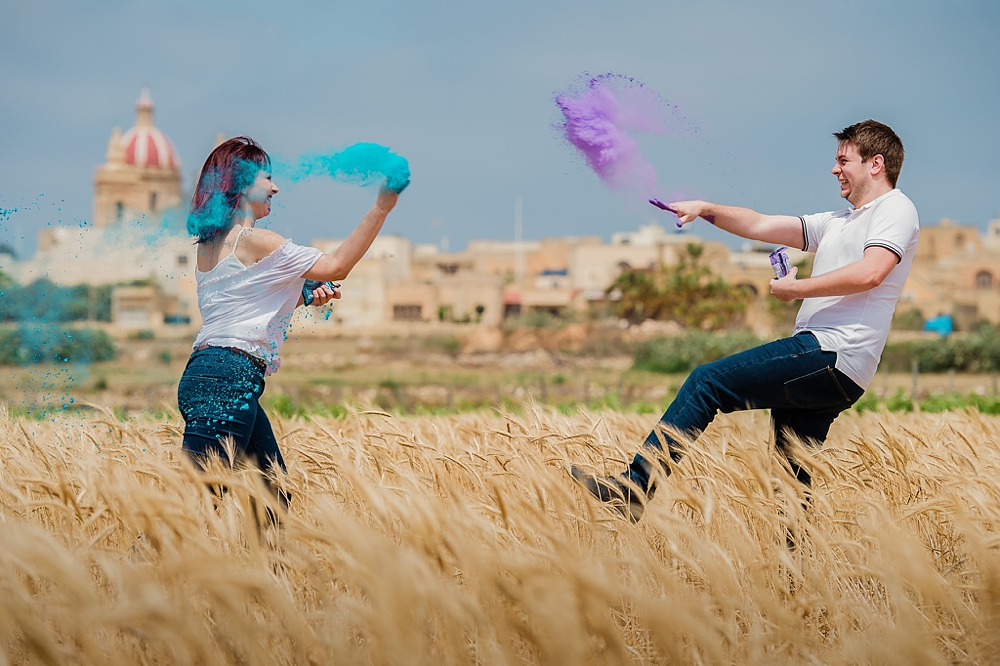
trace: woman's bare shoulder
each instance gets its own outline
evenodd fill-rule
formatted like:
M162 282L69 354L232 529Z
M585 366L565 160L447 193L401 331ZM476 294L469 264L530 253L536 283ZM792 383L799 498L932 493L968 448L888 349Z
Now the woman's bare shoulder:
M251 265L259 261L273 252L284 243L285 238L276 232L266 229L250 228L242 233L236 251L237 258L245 265Z

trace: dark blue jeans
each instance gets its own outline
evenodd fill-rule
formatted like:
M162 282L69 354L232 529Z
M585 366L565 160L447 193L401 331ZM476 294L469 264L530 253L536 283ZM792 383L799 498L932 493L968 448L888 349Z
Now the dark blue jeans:
M230 349L210 347L194 352L190 358L178 386L178 407L185 421L183 449L199 467L203 467L209 454L214 451L224 460L232 464L221 441L224 437L233 437L237 459L249 460L262 470L271 473L287 470L268 418L258 401L265 387L262 369L248 357Z
M860 398L865 391L835 367L837 352L823 351L812 333L801 333L790 338L782 339L697 367L689 376L657 425L671 427L695 439L704 431L718 412L728 413L748 409L770 409L776 446L788 459L797 478L807 486L810 482L809 474L790 457L789 433L813 444L823 443L836 417ZM657 426L647 437L643 445L660 450L666 444L670 459L678 462L683 454L683 445L667 432ZM650 492L651 462L640 453L633 460L626 475L644 491ZM669 475L669 468L664 464L664 471Z

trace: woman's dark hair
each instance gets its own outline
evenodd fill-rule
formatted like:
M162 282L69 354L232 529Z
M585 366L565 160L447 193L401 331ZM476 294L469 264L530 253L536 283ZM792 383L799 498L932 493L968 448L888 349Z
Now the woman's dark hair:
M196 243L206 243L228 229L233 215L238 206L242 191L252 184L261 170L271 170L271 159L259 144L249 137L241 136L229 139L217 146L210 154L203 165L193 197L187 223L187 231L196 238Z

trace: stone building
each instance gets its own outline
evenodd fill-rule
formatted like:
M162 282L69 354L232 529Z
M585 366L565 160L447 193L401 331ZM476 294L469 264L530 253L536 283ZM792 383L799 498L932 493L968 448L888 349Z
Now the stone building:
M154 105L147 89L143 89L136 105L136 124L123 134L118 126L112 129L106 153L106 163L96 168L94 176L93 225L98 228L121 222L127 219L152 218L167 209L181 208L181 165L175 149L168 137L153 124Z
M335 303L330 317L324 319L325 324L310 321L318 330L343 326L354 328L376 328L396 324L400 330L407 330L415 324L438 322L464 322L495 326L502 321L502 278L494 273L477 269L472 255L466 252L441 254L434 246L413 246L409 240L394 234L376 238L366 255L342 284L343 299ZM313 240L312 245L326 252L334 252L342 240ZM301 311L299 317L314 319L308 311Z
M767 250L734 253L722 243L707 242L688 233L672 235L653 223L633 232L616 233L610 245L597 237L567 237L518 242L474 239L463 252L445 252L430 244L413 247L409 240L396 236L379 237L342 287L344 298L334 304L331 316L319 321L308 312L299 312L300 321L310 320L307 328L318 333L345 327L407 332L420 323L453 322L497 326L510 317L537 312L556 314L570 310L585 311L606 301L606 289L622 270L630 268L649 269L661 264L674 265L680 260L686 243L695 243L703 247L700 261L717 274L724 274L732 283L749 285L754 292L766 294L772 274ZM341 240L314 240L312 244L327 252L335 251ZM792 249L792 261L799 261L804 253Z
M1000 325L1000 218L988 223L986 232L983 236L977 226L961 225L945 217L938 225L921 227L917 252L896 313L915 308L926 318L944 314L951 315L958 330L966 329L976 322L981 320Z
M36 256L2 267L23 285L45 277L64 287L84 283L95 285L121 285L112 291L113 327L126 331L134 328L173 330L181 335L200 325L194 277L195 249L183 228L180 160L170 139L153 124L154 106L148 90L143 90L136 103L136 124L123 134L117 127L112 130L104 162L95 169L92 225L80 227L50 227L39 232Z
M295 319L304 333L328 334L347 329L408 333L431 324L465 323L496 327L509 317L536 312L584 311L605 301L607 288L622 270L677 264L689 242L703 246L699 261L732 284L745 286L761 297L755 310L764 313L772 275L767 246L750 244L742 251L733 251L722 243L704 241L688 231L674 233L652 222L634 231L613 233L610 244L595 236L551 238L530 241L472 240L464 251L450 252L392 235L380 236L343 285L344 298L322 313L301 308ZM112 129L104 161L94 172L93 224L85 227L53 227L40 232L38 251L30 260L18 261L0 252L0 268L24 285L45 276L59 284L115 284L112 307L115 327L124 332L137 328L192 336L200 325L194 273L196 248L184 231L180 160L168 136L154 125L154 106L148 90L143 90L136 104L136 121L129 130ZM918 309L924 317L951 314L960 330L981 319L1000 324L1000 219L991 221L984 236L977 227L946 220L922 227L917 255L896 312ZM336 249L341 240L317 240L312 243L327 253ZM788 250L793 264L807 259L802 251Z

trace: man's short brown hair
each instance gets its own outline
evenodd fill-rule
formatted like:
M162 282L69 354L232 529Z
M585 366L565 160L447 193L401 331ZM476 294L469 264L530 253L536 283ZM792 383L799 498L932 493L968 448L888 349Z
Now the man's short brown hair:
M849 142L855 145L863 162L867 162L876 155L882 155L885 166L885 171L891 187L895 188L896 184L904 159L904 150L902 142L890 127L882 123L870 119L850 126L839 132L833 133L840 143Z

